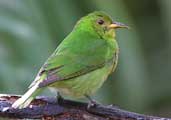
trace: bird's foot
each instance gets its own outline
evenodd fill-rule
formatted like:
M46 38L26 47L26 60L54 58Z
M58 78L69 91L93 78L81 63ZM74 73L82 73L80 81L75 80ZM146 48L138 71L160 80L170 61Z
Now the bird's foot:
M102 104L100 104L100 103L90 97L91 96L85 95L85 98L86 96L89 100L89 102L87 106L87 109L90 109L92 107L96 107Z
M100 103L94 100L90 100L92 101L89 101L87 108L88 109L93 108L91 107L96 107L102 104L100 104Z

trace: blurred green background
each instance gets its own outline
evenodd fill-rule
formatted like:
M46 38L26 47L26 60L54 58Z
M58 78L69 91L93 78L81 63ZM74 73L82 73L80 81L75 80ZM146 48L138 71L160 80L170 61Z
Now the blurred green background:
M23 94L37 73L40 67L57 46L72 29L77 20L81 17L93 11L98 10L104 11L111 15L114 20L125 23L131 27L131 30L117 30L117 39L119 43L120 49L119 63L115 73L112 74L102 88L97 93L95 97L97 100L105 104L114 104L118 105L122 108L129 110L147 114L165 116L171 117L171 53L170 55L171 47L171 13L170 15L171 7L171 0L144 0L140 1L136 0L62 0L0 0L0 93Z

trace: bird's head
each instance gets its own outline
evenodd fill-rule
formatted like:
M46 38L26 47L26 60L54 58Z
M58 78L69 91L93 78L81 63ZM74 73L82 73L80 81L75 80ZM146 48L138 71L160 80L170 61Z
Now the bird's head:
M76 26L79 30L83 30L91 32L98 35L103 38L115 37L115 29L120 28L127 28L129 27L123 24L118 22L114 22L106 13L100 11L96 11L96 12L91 13L86 16L81 18L78 22Z

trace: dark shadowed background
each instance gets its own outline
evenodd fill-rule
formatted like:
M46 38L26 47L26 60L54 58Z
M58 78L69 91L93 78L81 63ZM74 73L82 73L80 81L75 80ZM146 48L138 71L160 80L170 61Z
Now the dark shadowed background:
M105 104L115 104L128 110L154 115L166 116L171 117L171 23L171 0L140 0L142 1L134 0L1 0L0 3L0 93L23 94L27 89L27 88L36 75L40 67L57 46L72 29L77 20L81 17L93 11L98 10L104 11L109 14L114 20L125 23L131 27L131 30L117 30L117 39L119 43L120 49L119 63L115 73L112 74L102 88L97 93L94 97L99 101ZM45 93L46 95L49 91Z

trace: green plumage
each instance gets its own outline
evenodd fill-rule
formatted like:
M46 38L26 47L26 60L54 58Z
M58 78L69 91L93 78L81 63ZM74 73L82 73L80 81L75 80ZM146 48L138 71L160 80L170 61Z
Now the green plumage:
M29 105L29 103L33 100L36 95L46 87L52 87L58 90L62 94L74 97L83 97L86 95L90 95L94 93L97 89L101 87L101 86L107 78L110 73L115 69L117 63L118 57L118 45L115 39L115 28L121 27L121 25L111 27L112 20L109 16L102 12L94 12L80 19L77 23L73 30L62 42L55 51L48 59L42 67L39 72L34 82L30 86L28 91L18 100L11 107L18 108L23 108Z

